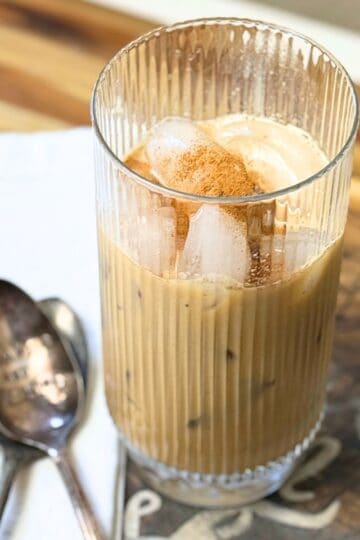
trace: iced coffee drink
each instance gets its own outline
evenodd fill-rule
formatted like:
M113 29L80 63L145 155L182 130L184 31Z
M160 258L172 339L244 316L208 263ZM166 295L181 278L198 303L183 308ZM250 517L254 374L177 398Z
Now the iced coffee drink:
M318 257L315 250L319 232L315 229L284 231L281 223L263 223L272 209L271 202L257 208L264 231L250 236L248 220L255 221L248 209L208 203L194 208L190 201L174 205L163 197L155 211L150 201L125 188L124 193L134 213L120 227L120 237L116 243L100 230L100 248L107 275L103 277L105 379L110 413L136 448L170 467L207 474L228 474L265 464L285 454L303 441L320 419L331 340L340 258L340 240L335 241ZM196 126L189 120L170 118L153 128L146 141L126 158L125 163L147 178L182 191L225 196L273 191L300 181L324 167L327 158L313 140L297 128L255 118L223 117ZM142 219L144 223L140 249L132 249L133 238L140 234L135 228ZM167 245L160 245L160 231L169 229Z
M263 114L217 106L214 115L194 108L191 115L159 99L160 118L143 121L150 109L138 110L138 124L135 130L133 103L126 112L118 105L102 126L115 136L109 161L97 160L109 181L99 188L98 217L105 387L110 412L124 439L132 457L142 468L148 482L161 491L183 502L213 506L247 502L275 490L289 474L297 459L314 438L322 419L328 366L331 351L342 242L346 211L350 158L337 170L328 169L345 140L345 127L337 150L327 134L329 117L312 110L313 118L302 125L298 109L287 119L290 108L286 93L274 101L281 111ZM127 114L127 130L112 127L116 114ZM256 87L256 101L272 101L267 92ZM199 81L193 88L195 97L202 87ZM114 155L121 160L121 169L114 164ZM199 30L199 42L207 37ZM352 111L349 89L349 119ZM126 136L127 144L118 142Z

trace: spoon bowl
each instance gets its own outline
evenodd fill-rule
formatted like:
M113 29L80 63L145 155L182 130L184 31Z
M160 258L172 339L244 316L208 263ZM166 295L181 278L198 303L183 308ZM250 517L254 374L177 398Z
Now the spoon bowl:
M82 408L84 399L84 385L81 374L76 370L70 349L59 337L50 323L32 299L16 287L4 281L0 281L0 423L7 436L35 446L48 453L62 446L66 438L75 425Z

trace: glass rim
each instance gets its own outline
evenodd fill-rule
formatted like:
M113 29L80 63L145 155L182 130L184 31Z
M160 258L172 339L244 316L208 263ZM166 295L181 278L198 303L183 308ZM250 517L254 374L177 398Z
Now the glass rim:
M316 41L301 33L283 26L258 20L245 18L211 17L183 21L158 27L140 36L117 51L102 69L95 83L91 98L90 108L92 124L96 137L105 152L113 163L129 177L134 181L150 190L161 194L167 197L211 204L240 204L267 201L287 195L316 181L331 171L344 156L351 147L357 132L359 120L359 104L354 84L348 72L339 60L330 52ZM207 25L229 24L235 26L244 25L262 27L279 31L300 39L318 48L321 52L326 54L336 67L342 71L349 84L354 106L354 116L348 137L338 152L322 169L300 181L277 191L230 197L201 195L185 192L157 184L130 169L112 150L102 134L98 121L96 107L96 98L99 88L107 73L118 59L140 45L163 33L168 33L186 28Z

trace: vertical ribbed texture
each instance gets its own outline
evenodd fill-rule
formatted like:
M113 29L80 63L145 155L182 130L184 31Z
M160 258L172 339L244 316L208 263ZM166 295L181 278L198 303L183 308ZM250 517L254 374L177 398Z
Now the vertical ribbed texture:
M167 465L196 472L222 474L231 473L264 464L285 454L306 437L321 413L326 377L326 368L332 336L332 327L342 242L337 242L312 266L281 284L256 288L234 289L215 284L159 278L131 261L101 232L102 259L112 265L113 273L103 288L105 369L110 410L117 424L136 447Z
M174 201L135 183L97 143L96 148L97 205L106 393L113 419L133 445L159 461L177 468L202 473L227 474L262 465L289 452L309 434L320 414L323 403L332 332L340 259L340 244L346 217L351 161L350 147L328 173L308 186L264 204L246 206L248 240L260 250L262 269L268 260L284 270L275 284L256 287L255 279L248 279L243 287L233 288L223 283L196 282L177 279L177 259L166 257L166 249L176 240ZM300 37L260 23L232 21L212 21L157 32L116 57L101 76L95 96L96 119L101 134L112 151L121 158L142 140L149 128L167 115L178 115L200 120L230 113L245 113L293 124L308 131L331 160L347 141L356 110L348 78L328 55ZM294 253L291 264L283 258L289 245ZM266 278L273 278L270 263ZM289 278L289 271L304 268Z

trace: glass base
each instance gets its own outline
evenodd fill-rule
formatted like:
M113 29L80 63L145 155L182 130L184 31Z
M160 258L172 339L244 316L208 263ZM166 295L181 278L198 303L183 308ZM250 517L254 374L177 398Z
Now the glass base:
M183 504L199 507L216 508L232 507L247 504L260 499L278 490L295 468L305 451L313 441L320 427L323 417L323 413L316 424L307 437L286 455L263 466L259 466L252 470L248 469L241 473L236 473L229 475L209 475L190 472L169 467L155 460L144 454L125 441L130 457L138 467L140 475L149 486L160 493Z

